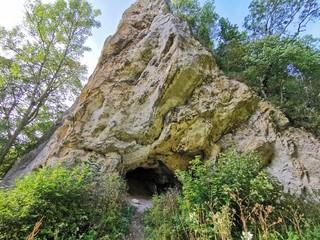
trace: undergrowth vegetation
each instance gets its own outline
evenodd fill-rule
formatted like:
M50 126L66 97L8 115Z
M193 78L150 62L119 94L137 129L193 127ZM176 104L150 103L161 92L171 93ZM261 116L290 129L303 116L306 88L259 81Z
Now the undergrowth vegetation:
M262 162L256 154L240 154L233 150L226 153L220 154L217 160L204 162L198 157L192 160L187 171L176 171L177 177L182 184L180 189L170 189L164 194L153 197L153 205L144 215L145 239L149 240L168 239L199 239L206 240L210 239L219 240L239 239L248 240L310 240L319 239L320 233L319 205L283 193L279 183L272 179L262 169ZM17 180L12 188L0 190L0 239L10 240L21 239L60 239L74 240L79 239L93 240L98 239L124 239L129 228L132 210L126 203L126 184L122 177L114 173L99 174L100 166L91 159L81 166L73 167L62 165L47 168L28 174L25 178Z
M216 164L212 161L202 162L198 157L193 160L187 171L178 171L177 175L183 186L181 192L177 190L168 191L165 195L153 197L153 207L149 209L145 216L145 226L146 239L219 239L223 240L232 239L257 239L261 240L284 239L304 239L313 240L320 236L320 224L318 219L319 209L311 204L288 195L283 194L279 184L268 176L261 168L261 162L258 156L253 154L248 155L238 154L234 150L220 155Z
M29 174L23 179L17 180L13 188L0 190L0 239L6 239L10 240L19 239L26 239L35 227L37 230L34 239L120 239L124 237L129 225L130 208L125 204L126 188L126 183L121 177L113 173L101 175L97 173L97 168L87 164L86 166L70 167L60 165L43 169Z

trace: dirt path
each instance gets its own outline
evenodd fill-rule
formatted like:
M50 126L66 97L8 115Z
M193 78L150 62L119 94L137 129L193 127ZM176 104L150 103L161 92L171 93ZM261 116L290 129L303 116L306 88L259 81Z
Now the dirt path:
M144 235L144 231L143 216L147 208L151 207L151 201L150 197L144 196L134 196L130 195L132 196L128 196L127 201L133 206L134 210L132 218L130 233L126 236L125 240L142 240Z

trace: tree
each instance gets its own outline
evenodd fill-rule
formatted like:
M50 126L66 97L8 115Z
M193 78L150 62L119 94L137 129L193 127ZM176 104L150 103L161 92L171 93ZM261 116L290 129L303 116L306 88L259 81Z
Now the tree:
M310 73L316 70L318 65L320 62L319 54L307 45L306 41L302 39L282 38L278 35L273 36L268 36L256 41L248 42L248 52L244 59L248 67L244 71L245 78L251 81L251 85L259 87L262 94L265 98L272 96L279 96L280 105L284 102L285 98L297 98L304 96L306 95L302 91L309 85ZM299 93L297 96L293 93ZM305 102L307 99L303 98Z
M247 43L247 52L243 59L247 69L241 73L249 84L257 89L263 97L268 99L281 106L283 110L287 113L292 122L300 126L304 126L318 135L320 131L319 125L320 119L318 116L320 112L319 102L320 98L319 78L320 74L318 67L320 63L319 46L319 39L316 39L311 36L301 36L301 33L307 29L309 23L320 20L320 6L317 0L253 0L249 7L249 14L245 19L245 27L249 33L249 37Z
M294 69L298 71L302 74L307 74L306 68L302 69L300 66L312 63L311 59L306 60L306 56L303 52L303 49L310 53L306 44L302 44L302 38L299 38L299 34L304 31L308 23L320 19L320 7L316 0L253 0L249 7L250 14L245 19L244 25L250 34L251 41L248 44L248 52L245 59L249 60L248 64L251 71L257 66L255 78L259 83L261 96L268 98L267 91L279 94L281 104L284 98L283 83L289 78L294 79L295 76L290 69ZM300 59L293 55L293 52L304 56ZM270 83L275 75L278 82L271 84ZM314 59L314 53L308 56ZM254 62L260 64L251 64ZM273 86L272 90L269 86ZM275 90L274 86L278 87Z
M206 1L202 7L197 0L172 0L173 11L180 17L188 22L189 25L192 32L204 46L208 47L208 48L212 49L214 44L213 40L216 27L216 23L218 16L214 9L214 1L210 0Z
M286 35L291 35L296 36L306 30L308 23L318 20L320 16L320 7L317 0L254 0L250 3L249 8L250 14L245 19L244 27L250 32L252 38L259 38L264 36L279 35L281 36Z
M229 20L222 17L219 20L218 28L218 32L216 37L218 44L214 51L216 59L220 69L224 71L230 75L237 75L245 69L244 61L242 59L246 54L247 49L246 44L246 32L240 32L237 25L231 24Z
M265 98L280 106L294 124L305 127L318 135L320 131L320 84L319 80L320 74L319 66L320 62L320 39L316 39L311 36L301 36L303 31L307 29L309 23L320 19L320 6L316 0L253 0L249 7L249 14L245 19L245 31L240 32L237 26L232 24L226 19L220 18L216 37L218 44L214 51L219 66L228 76L239 78L245 81Z
M17 142L28 142L32 137L42 136L40 125L45 129L57 117L57 113L65 110L65 101L77 95L82 86L81 82L86 74L86 67L80 64L79 60L90 48L83 46L93 27L99 27L100 23L94 19L100 14L100 10L94 10L86 0L58 0L52 4L44 4L39 0L27 0L25 6L24 24L7 31L3 26L0 30L0 46L2 50L0 60L0 115L1 119L0 126L0 146L1 150L0 165L4 163L7 155Z

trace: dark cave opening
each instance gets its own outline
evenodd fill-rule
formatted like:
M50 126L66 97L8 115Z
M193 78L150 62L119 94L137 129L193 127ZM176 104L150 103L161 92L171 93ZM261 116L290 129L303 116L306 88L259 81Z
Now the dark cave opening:
M125 178L127 182L128 188L128 193L133 196L148 198L150 198L154 195L158 195L164 193L168 190L172 188L179 188L180 184L173 172L168 169L162 162L157 167L149 168L143 167L139 167L129 171L125 174Z

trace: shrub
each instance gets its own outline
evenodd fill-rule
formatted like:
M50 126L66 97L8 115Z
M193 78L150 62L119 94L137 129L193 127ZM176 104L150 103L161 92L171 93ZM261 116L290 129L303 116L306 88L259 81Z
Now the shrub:
M14 187L9 189L4 189L0 191L0 239L25 239L31 233L35 223L42 218L42 223L36 237L39 239L94 239L106 235L111 236L125 234L118 224L123 224L124 212L127 207L124 202L123 197L126 191L124 182L119 176L112 174L108 174L102 177L94 174L95 171L87 166L72 168L59 165L54 167L50 167L28 174L25 178L16 180Z
M177 189L173 189L159 196L155 196L152 198L153 206L147 210L144 217L145 229L145 240L152 239L179 239L178 235L179 229L174 228L179 226L178 211L179 210L178 199L180 193Z
M177 175L182 184L182 190L180 195L175 194L174 198L168 194L154 198L153 206L146 215L146 235L147 239L245 239L299 239L312 240L319 232L319 223L314 221L314 216L302 212L306 205L301 203L295 198L282 193L280 185L272 179L261 169L262 163L258 155L252 154L240 154L234 151L221 154L216 163L211 161L203 162L198 156L191 162L187 171L177 171ZM310 223L307 219L312 219Z
M192 161L188 171L178 171L177 175L183 185L182 195L183 193L182 210L193 211L197 215L205 215L202 219L210 219L210 214L214 214L221 212L222 208L227 206L235 212L229 214L234 220L234 224L232 232L240 234L242 230L249 231L247 224L248 219L254 220L249 213L255 208L257 203L266 206L275 204L281 197L281 193L280 188L276 182L268 177L266 173L261 170L262 162L258 155L254 154L239 154L235 151L230 151L219 155L216 165L209 161L204 163L198 158ZM211 228L214 235L214 228L213 223Z

